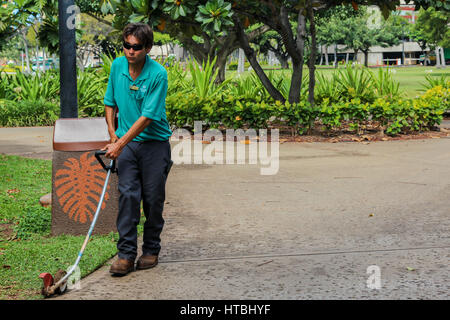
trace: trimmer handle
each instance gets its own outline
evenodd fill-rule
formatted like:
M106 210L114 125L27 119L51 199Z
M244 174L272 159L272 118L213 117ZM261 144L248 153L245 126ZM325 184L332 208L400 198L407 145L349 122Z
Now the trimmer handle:
M112 173L116 172L115 164L115 160L111 160L109 167L108 165L107 167L100 156L106 154L106 150L99 150L95 152L95 156L101 165L106 171L111 170Z

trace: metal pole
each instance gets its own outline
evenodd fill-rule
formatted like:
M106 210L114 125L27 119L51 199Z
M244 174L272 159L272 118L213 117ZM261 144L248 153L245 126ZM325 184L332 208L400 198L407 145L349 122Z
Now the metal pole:
M74 24L70 22L74 19L73 11L75 11L74 0L58 0L59 16L59 34L60 56L60 111L61 109L60 118L77 118L78 116L77 94L76 61L76 53L75 30Z
M404 21L402 21L402 65L405 65L405 38L404 25Z

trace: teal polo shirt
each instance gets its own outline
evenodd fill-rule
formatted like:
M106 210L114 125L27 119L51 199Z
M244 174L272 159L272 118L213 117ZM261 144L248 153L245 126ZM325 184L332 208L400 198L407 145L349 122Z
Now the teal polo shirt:
M106 92L104 99L104 105L112 107L118 107L119 111L118 116L118 127L115 133L119 138L125 135L134 123L142 116L149 118L153 120L133 141L141 141L154 140L167 141L172 134L166 115L165 102L168 84L167 73L164 67L157 62L152 60L147 54L144 66L138 77L134 82L129 73L128 62L125 56L117 58L112 63L110 75Z

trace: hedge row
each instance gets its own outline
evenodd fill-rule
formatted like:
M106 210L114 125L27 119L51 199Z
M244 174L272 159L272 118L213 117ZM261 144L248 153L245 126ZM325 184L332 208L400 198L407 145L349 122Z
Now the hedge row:
M422 96L416 99L394 99L390 101L383 99L377 99L373 104L363 103L358 99L353 99L349 102L343 102L330 105L326 104L312 107L306 102L295 104L262 101L257 98L250 99L242 97L199 98L194 95L176 94L167 98L166 106L169 123L177 127L194 127L194 121L203 121L203 126L213 128L247 128L260 129L272 126L286 126L292 128L300 134L307 132L316 124L321 124L327 131L340 130L345 126L359 132L368 124L377 125L389 134L405 133L430 129L441 122L445 111L450 109L449 100L450 90L439 86L429 90Z
M170 124L175 128L186 127L194 127L194 121L203 121L203 126L211 128L246 128L261 129L276 126L282 126L290 128L298 133L303 134L319 123L327 131L339 130L344 127L352 129L359 133L370 123L372 127L377 125L390 135L427 130L441 123L444 111L450 110L450 89L438 86L429 90L421 97L414 99L393 99L389 101L384 99L378 99L373 103L363 103L357 98L347 102L342 102L329 105L325 104L312 107L305 101L298 104L283 104L273 101L265 101L260 97L249 97L224 96L200 98L194 94L175 94L168 97L166 101L167 116ZM0 126L40 126L53 125L55 120L59 118L59 105L41 101L36 102L0 100ZM99 116L95 113L87 116Z
M45 101L19 101L17 102L9 100L0 100L0 126L7 127L36 126L52 126L59 117L60 113L60 109L59 105Z

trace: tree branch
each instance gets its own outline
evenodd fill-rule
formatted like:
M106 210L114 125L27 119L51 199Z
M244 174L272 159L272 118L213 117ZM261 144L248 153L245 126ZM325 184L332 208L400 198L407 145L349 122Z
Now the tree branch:
M112 27L112 22L110 22L102 18L98 17L95 15L89 12L82 12L93 18L99 21L100 22Z

